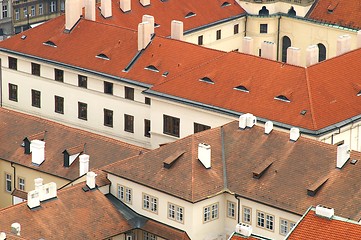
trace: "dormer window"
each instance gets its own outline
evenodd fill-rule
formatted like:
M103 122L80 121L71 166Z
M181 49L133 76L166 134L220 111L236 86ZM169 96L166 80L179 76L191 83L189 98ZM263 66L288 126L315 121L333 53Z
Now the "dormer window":
M357 96L361 96L361 89L357 94Z
M44 45L53 47L57 47L57 45L53 42L51 41L47 41L42 44Z
M154 23L154 28L156 28L160 27L160 24L156 23Z
M222 7L226 7L232 5L230 3L226 1L227 2L223 2L221 6Z
M155 72L159 72L159 71L154 65L150 65L144 68L147 70L154 71Z
M199 80L199 81L211 84L215 84L213 83L215 82L208 77L204 77L200 79Z
M286 102L291 102L287 97L283 95L280 95L274 98L274 99Z
M243 92L247 92L248 94L249 91L245 86L241 85L238 86L233 88L235 90L242 91Z
M193 12L190 12L186 14L185 18L188 18L196 16L197 15Z
M95 57L98 58L106 60L110 60L110 59L107 55L100 53L102 54L99 54Z

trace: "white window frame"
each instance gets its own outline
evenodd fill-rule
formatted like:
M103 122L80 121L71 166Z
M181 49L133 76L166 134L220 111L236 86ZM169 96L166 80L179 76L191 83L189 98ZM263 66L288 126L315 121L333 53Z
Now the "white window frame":
M43 15L43 4L40 4L38 5L39 15Z
M9 5L5 4L3 5L2 6L2 18L7 18L8 16L8 6Z
M296 223L286 219L280 218L280 224L279 229L280 235L286 236L292 229L296 224Z
M234 219L236 218L236 203L231 201L227 201L227 217Z
M19 190L24 191L25 191L25 178L21 177L18 177L18 184Z
M56 12L56 1L51 1L50 4L50 13L52 13Z
M12 192L12 174L6 173L5 174L5 191L8 192ZM9 189L8 187L9 185Z
M37 16L36 15L36 9L35 5L32 5L31 8L31 17Z
M184 208L175 204L168 202L168 218L177 222L184 223Z
M119 184L117 186L117 196L120 200L129 204L132 204L132 189Z
M251 224L252 220L252 208L245 206L243 206L242 209L242 222L245 223Z
M143 193L143 209L157 214L158 212L158 198L145 193Z
M28 16L27 17L28 13L28 8L26 7L23 8L24 18L27 18Z
M266 213L261 211L257 211L257 227L265 229L273 232L275 228L275 219L274 215Z
M203 222L206 223L215 220L219 218L219 204L218 202L207 206L203 208Z

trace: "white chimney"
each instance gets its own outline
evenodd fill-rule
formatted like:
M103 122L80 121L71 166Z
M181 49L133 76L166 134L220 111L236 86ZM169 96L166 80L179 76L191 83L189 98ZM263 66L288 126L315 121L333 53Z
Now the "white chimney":
M120 0L120 8L123 12L127 12L131 10L131 0Z
M42 201L54 198L57 196L57 188L56 183L52 182L45 184L41 186L41 189L39 193L39 197L40 201Z
M171 37L172 39L183 40L183 23L182 21L172 20L171 25Z
M239 128L244 129L247 127L247 123L248 113L246 114L244 114L239 117Z
M360 29L357 33L357 48L361 48L361 31Z
M261 57L272 60L276 60L276 46L273 42L267 41L263 41L261 45Z
M141 22L143 23L139 23L138 28L138 51L145 49L150 42L151 38L151 33L150 35L151 29L151 27L149 22Z
M81 176L88 172L89 170L89 155L83 154L79 156L79 176Z
M336 167L338 168L342 168L343 166L350 157L350 153L349 146L348 144L343 144L337 147L337 162Z
M90 189L94 189L96 184L95 181L96 183L95 179L97 175L98 174L96 174L93 172L88 172L86 176L86 184L89 188Z
M293 127L293 128L290 129L290 140L293 141L297 141L300 136L300 133L298 128Z
M27 204L30 209L40 206L40 194L38 190L31 190L33 191L29 191L27 195Z
M300 48L292 47L288 47L287 50L287 63L293 65L300 66L301 58L301 52Z
M14 235L20 236L21 226L19 223L15 223L11 224L11 233L16 234Z
M112 0L101 0L101 13L104 18L107 18L112 17Z
M94 21L96 20L96 1L94 0L85 0L85 19L86 19Z
M82 0L65 0L65 30L70 31L74 26L77 22L82 14Z
M154 27L155 21L153 16L149 15L143 15L142 20L142 22L149 22L150 24L150 34L154 34Z
M150 5L150 0L140 0L141 5L144 7Z
M316 208L316 215L330 219L334 216L334 210L333 208L329 208L321 205L317 205Z
M207 144L203 143L199 143L198 148L198 158L204 166L204 167L208 169L211 168L211 146Z
M45 159L45 142L43 141L37 140L33 140L31 141L32 159L32 163L34 164L41 165L42 163Z
M318 63L319 55L319 49L317 45L312 45L308 47L307 46L306 53L306 66L309 66Z
M43 184L43 179L41 178L36 178L35 180L34 178L35 186L35 190L39 191L39 193Z
M351 39L350 35L349 35L345 34L347 35L342 35L338 37L337 42L337 47L336 54L337 56L345 53L351 50Z
M247 127L251 128L256 124L257 120L257 118L252 114L248 114L247 119Z
M0 240L6 240L7 237L5 232L1 232L0 235Z
M267 121L265 124L265 134L270 134L270 133L273 129L273 122L271 121Z
M240 223L236 225L236 232L246 237L247 237L251 236L252 232L252 226L248 225L249 224Z
M242 52L248 54L252 54L253 50L253 39L250 37L244 37L243 40L242 48Z

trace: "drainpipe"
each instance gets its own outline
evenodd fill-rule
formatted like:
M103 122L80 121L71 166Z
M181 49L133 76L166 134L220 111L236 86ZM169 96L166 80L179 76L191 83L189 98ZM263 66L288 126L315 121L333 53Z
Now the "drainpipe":
M238 204L237 209L238 207L237 214L237 223L240 223L240 199L239 199L237 194L235 194L235 198L237 199L237 204L238 202L237 206Z
M245 29L244 36L247 36L247 23L248 15L246 15L245 18Z
M14 191L16 188L16 169L13 164L13 162L11 162L11 166L14 170L13 169L14 175L13 173L14 177L14 182L13 180L14 186ZM12 205L14 205L14 199L12 196L11 199Z
M278 30L277 35L277 61L279 61L279 52L280 46L279 48L280 40L280 22L281 16L279 16L278 19L278 28L277 32Z

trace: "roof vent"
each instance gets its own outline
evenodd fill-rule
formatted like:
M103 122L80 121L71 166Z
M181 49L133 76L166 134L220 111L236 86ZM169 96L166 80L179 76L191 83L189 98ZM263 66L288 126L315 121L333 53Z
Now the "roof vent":
M140 0L141 5L144 7L151 5L150 4L150 0Z
M334 216L334 210L333 208L325 207L327 206L317 205L316 208L316 215L330 219Z
M98 174L96 174L93 172L88 172L86 176L86 185L87 185L89 189L94 189L96 185L95 183L95 179L97 175Z
M188 18L196 16L197 15L193 12L190 12L186 14L185 17L186 18Z
M248 94L249 91L245 86L241 85L238 86L233 88L235 90L242 91L243 92L247 92Z
M96 54L96 58L98 58L106 60L110 60L110 58L106 55L102 53L97 55Z
M350 153L349 146L348 144L343 144L337 147L337 162L336 167L340 169L343 167L343 166L347 161L350 157Z
M131 0L120 0L120 8L123 12L127 12L131 10ZM110 1L112 0L108 0Z
M15 223L11 224L11 233L16 234L14 235L20 236L21 226L19 223Z
M296 142L300 136L300 132L298 128L293 127L293 128L290 129L290 140Z
M171 37L172 39L183 40L183 23L182 21L172 20L171 23Z
M342 35L338 37L337 41L337 45L336 56L343 54L351 50L351 39L350 35L345 34L347 35Z
M284 101L285 102L289 102L287 103L291 102L286 96L282 95L279 95L274 98L276 100Z
M271 121L267 121L265 124L265 134L270 134L273 129L273 122Z
M44 141L36 140L32 140L31 143L32 161L33 164L37 165L41 165L45 159L45 143Z
M240 223L236 225L236 232L246 237L247 237L251 236L252 232L252 226L248 225L249 224Z
M226 7L232 5L228 2L226 1L222 3L221 7Z
M1 232L0 235L0 240L6 240L7 237L5 232Z
M287 50L287 60L286 60L288 64L299 66L301 65L301 52L300 48L292 47L288 47Z
M76 159L84 150L85 148L85 144L80 144L80 145L66 149L62 152L63 154L63 166L66 167L70 167L71 165Z
M163 168L170 169L175 162L186 152L183 151L178 151L168 157L163 161L163 165L165 167Z
M50 41L43 42L43 45L54 47L58 47L57 46L54 42L49 40Z
M199 143L198 148L198 158L204 166L204 167L208 169L211 168L211 146L207 144L203 143Z
M249 37L244 37L242 43L242 52L248 54L252 54L253 50L253 38Z

